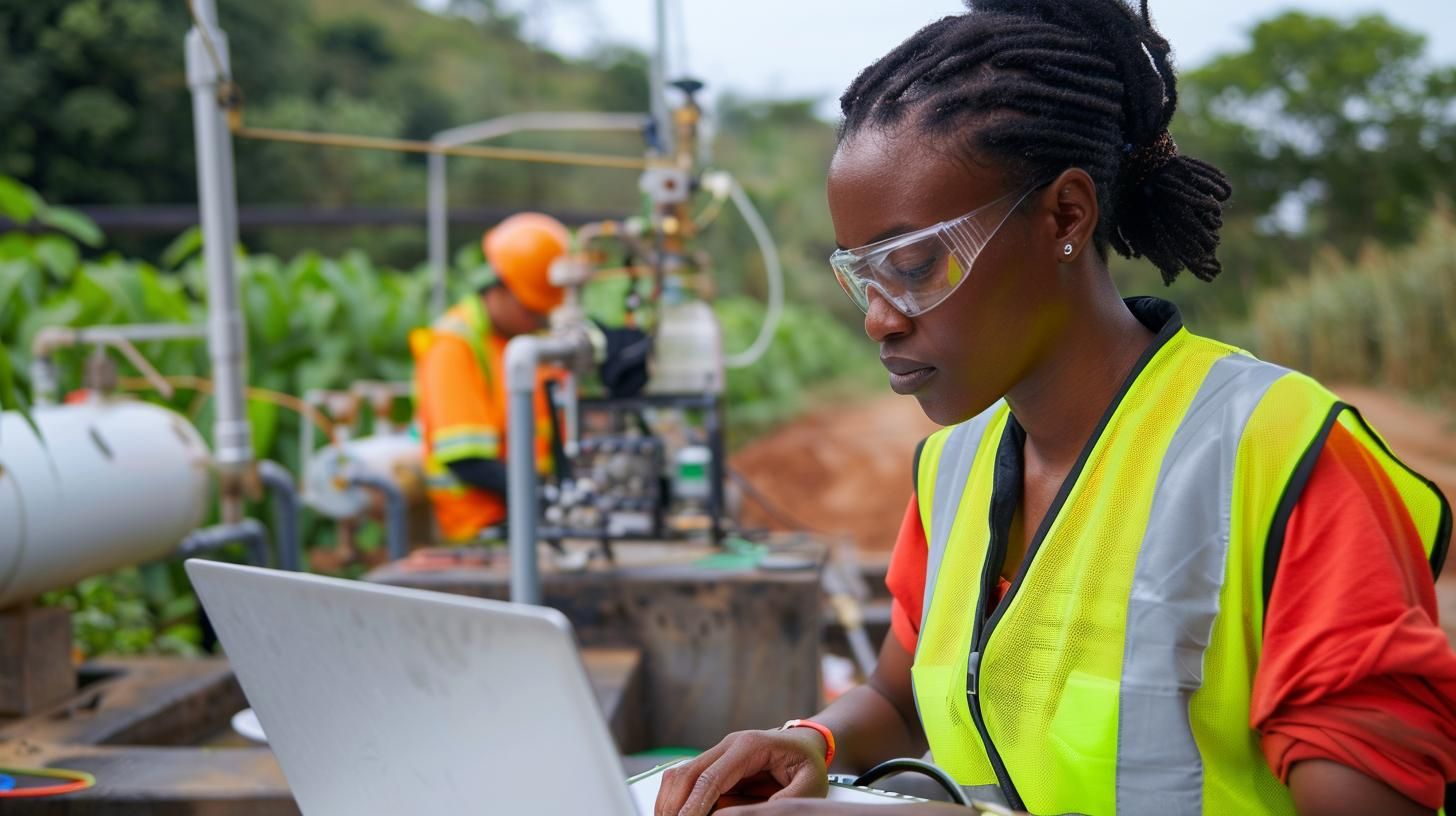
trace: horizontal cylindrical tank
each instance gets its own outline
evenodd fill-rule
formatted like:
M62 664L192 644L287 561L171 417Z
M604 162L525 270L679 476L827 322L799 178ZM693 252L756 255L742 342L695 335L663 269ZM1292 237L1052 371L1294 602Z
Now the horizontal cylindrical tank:
M304 500L313 510L335 519L352 519L368 513L375 499L373 492L353 484L353 476L368 475L386 478L398 485L408 501L422 500L424 495L422 442L408 433L378 435L349 440L339 445L329 444L311 455L304 477Z
M212 490L210 453L196 429L179 415L159 406L134 401L112 401L38 408L31 416L42 434L40 439L18 413L0 413L0 609L51 590L66 587L84 577L167 556L189 532L202 525Z

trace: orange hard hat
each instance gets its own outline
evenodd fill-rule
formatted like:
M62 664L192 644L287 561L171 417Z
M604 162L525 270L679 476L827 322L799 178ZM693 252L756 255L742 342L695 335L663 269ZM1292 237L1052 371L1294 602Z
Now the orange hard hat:
M564 224L549 216L538 213L520 213L506 219L485 234L482 245L487 260L502 282L521 303L533 312L546 315L563 302L564 290L550 283L548 274L552 263L568 251L569 233Z

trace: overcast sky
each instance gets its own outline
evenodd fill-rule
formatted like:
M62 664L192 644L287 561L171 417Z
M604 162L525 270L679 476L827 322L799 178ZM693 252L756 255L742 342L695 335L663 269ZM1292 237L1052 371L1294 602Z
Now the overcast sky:
M857 72L924 24L963 8L959 0L669 0L669 8L682 8L682 25L671 25L674 40L685 34L688 69L717 89L764 97L821 97L825 111ZM1286 3L1259 0L1152 0L1154 22L1172 44L1180 67L1194 67L1220 52L1241 47L1252 24L1289 7L1344 17L1379 9L1401 25L1428 35L1431 55L1442 63L1456 62L1456 0L1302 0ZM569 53L582 53L604 42L627 42L646 48L651 44L653 0L508 0L509 4L530 14L529 34ZM674 41L670 58L678 62L679 47Z

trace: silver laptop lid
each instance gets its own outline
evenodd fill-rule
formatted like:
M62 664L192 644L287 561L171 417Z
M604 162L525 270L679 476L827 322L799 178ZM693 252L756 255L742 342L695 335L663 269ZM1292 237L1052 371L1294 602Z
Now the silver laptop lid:
M566 619L555 610L191 559L185 566L277 757L301 810L308 816L398 816L402 814L597 814L635 816L618 756L588 682Z

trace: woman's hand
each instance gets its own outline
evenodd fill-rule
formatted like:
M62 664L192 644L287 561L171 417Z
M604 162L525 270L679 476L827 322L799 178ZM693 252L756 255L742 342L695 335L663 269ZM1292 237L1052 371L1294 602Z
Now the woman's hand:
M827 746L822 736L810 728L795 728L785 731L747 731L731 734L716 746L694 759L665 771L655 809L655 816L707 816L723 795L740 790L767 796L775 801L796 797L823 797L828 789L825 757Z

